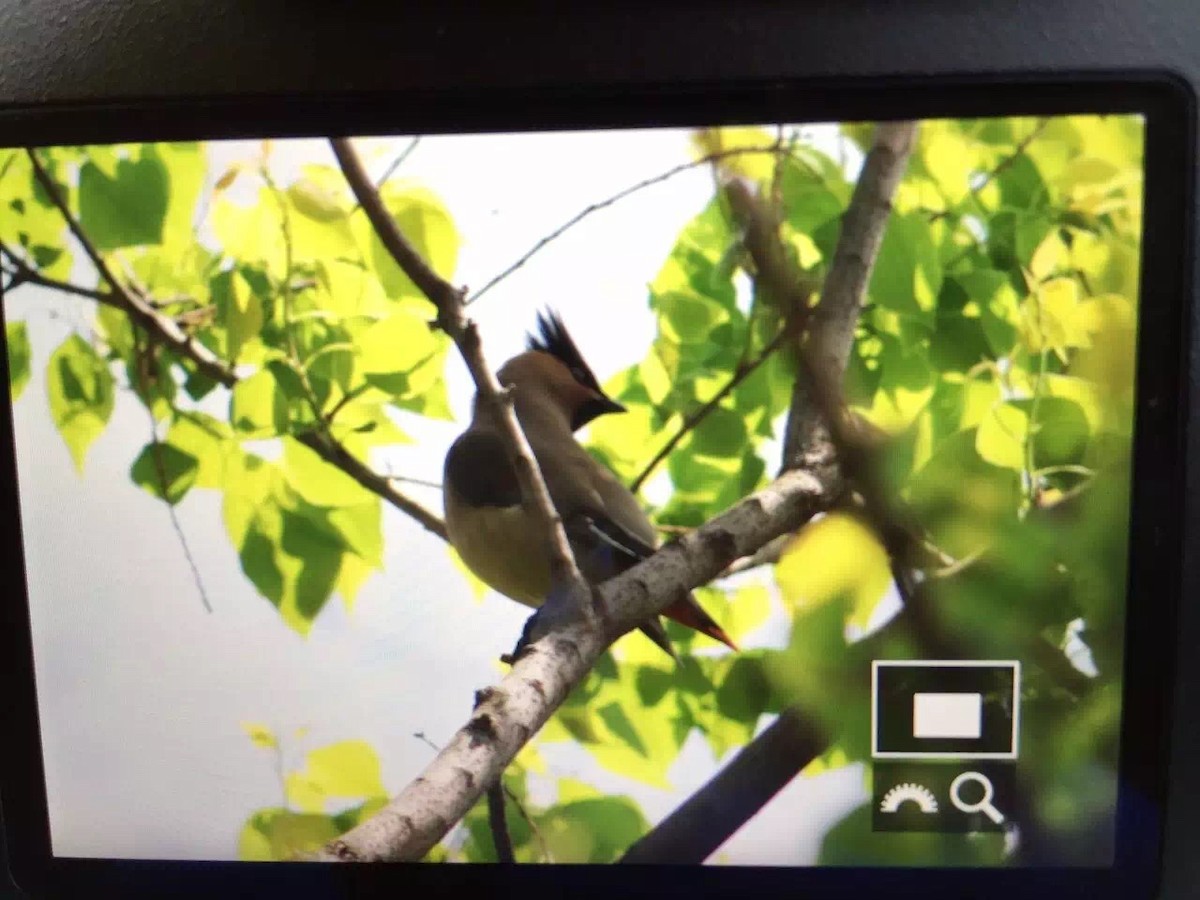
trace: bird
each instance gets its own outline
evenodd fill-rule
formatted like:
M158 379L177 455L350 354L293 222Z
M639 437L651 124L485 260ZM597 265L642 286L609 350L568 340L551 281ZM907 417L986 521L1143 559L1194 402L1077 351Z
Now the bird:
M576 440L575 432L599 416L625 412L626 408L604 392L557 312L547 310L537 314L536 334L527 334L525 351L508 360L497 372L498 382L511 390L514 412L529 444L566 533L582 576L596 586L652 555L658 548L657 532L633 493ZM540 524L522 506L522 493L495 407L476 394L469 426L451 445L445 458L443 477L445 522L449 540L468 569L492 589L528 607L540 609L551 588L551 567ZM737 650L737 645L689 593L663 610L662 615ZM640 630L678 662L678 657L656 615L641 625Z

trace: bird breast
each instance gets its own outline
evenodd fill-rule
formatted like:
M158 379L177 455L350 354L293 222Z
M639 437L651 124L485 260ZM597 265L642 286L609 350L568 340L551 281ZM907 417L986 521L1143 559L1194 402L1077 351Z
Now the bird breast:
M520 505L505 507L472 507L457 503L447 503L446 524L451 542L468 568L493 589L520 603L535 608L541 605L549 591L551 581L549 563L540 537L541 529L528 520L528 515Z

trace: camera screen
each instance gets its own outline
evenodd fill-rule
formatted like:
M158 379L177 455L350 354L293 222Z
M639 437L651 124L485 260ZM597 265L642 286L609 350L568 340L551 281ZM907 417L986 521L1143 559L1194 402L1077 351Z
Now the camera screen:
M161 143L0 149L0 276L52 851L61 857L268 861L304 858L398 825L433 835L406 857L446 863L668 861L767 866L1109 866L1114 861L1142 228L1144 122L1131 114L834 123ZM440 786L466 813L429 824L434 811L401 803L431 766L457 752L476 705L507 675L529 617L555 592L564 545L589 586L661 566L667 543L681 554L723 553L716 575L621 634L488 784L472 773ZM481 396L430 291L448 283L506 397ZM735 507L769 540L700 542L705 523ZM532 457L562 529L550 529L520 461Z

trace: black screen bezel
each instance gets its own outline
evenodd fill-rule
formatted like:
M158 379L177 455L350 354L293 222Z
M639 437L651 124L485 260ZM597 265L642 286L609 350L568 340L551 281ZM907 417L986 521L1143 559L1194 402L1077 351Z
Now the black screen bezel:
M9 392L0 392L0 525L5 539L0 574L7 739L0 741L0 787L12 870L19 884L32 891L198 893L262 890L318 895L397 886L418 890L493 890L580 895L625 891L711 895L745 891L786 891L825 896L894 895L1001 897L1019 891L1094 898L1151 896L1157 882L1167 779L1169 714L1174 682L1174 649L1161 638L1173 633L1180 600L1187 395L1186 360L1190 345L1194 97L1187 84L1165 72L841 80L774 81L701 85L506 91L441 91L272 96L0 108L0 133L6 146L289 136L550 130L750 123L1123 112L1146 116L1146 209L1143 239L1126 668L1116 864L1112 868L993 870L958 869L594 867L393 866L349 867L308 864L189 863L53 858L50 847L16 485Z

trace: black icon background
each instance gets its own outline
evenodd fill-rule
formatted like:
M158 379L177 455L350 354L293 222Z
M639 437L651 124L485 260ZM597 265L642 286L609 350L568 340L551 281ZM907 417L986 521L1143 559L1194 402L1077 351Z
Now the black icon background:
M893 832L932 832L953 833L1003 831L1012 820L1016 795L1015 764L1008 762L977 761L939 762L891 762L877 761L873 763L872 826L874 831ZM994 791L991 803L1005 818L1005 823L996 824L983 812L963 813L952 804L949 788L954 779L964 772L978 772L991 780ZM922 813L915 802L904 802L894 813L881 813L880 806L884 797L893 787L907 783L919 784L930 790L937 801L938 811L933 814ZM983 800L984 789L976 782L961 785L959 795L966 805L972 805Z
M1008 753L1013 751L1013 695L1015 676L1014 667L1007 665L985 666L898 666L879 666L877 673L877 734L876 751L909 755L934 752L955 754L966 753ZM916 693L978 693L982 695L981 737L977 739L951 738L918 738L913 736L913 698Z

